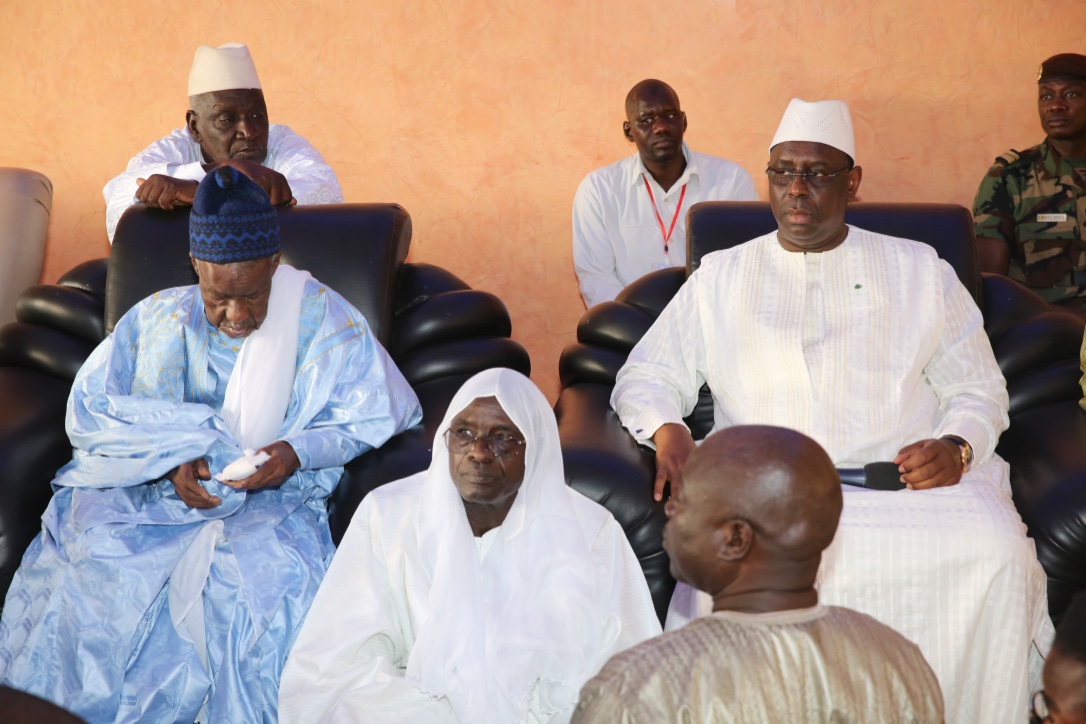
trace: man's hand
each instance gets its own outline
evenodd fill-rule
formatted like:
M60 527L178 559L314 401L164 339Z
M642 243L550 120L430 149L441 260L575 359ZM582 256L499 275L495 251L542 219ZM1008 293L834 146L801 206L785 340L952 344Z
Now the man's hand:
M665 484L670 480L672 496L676 493L682 479L682 470L688 457L694 450L696 446L691 434L684 425L669 423L660 427L653 436L653 440L656 445L656 475L653 494L656 501L662 500Z
M943 439L927 439L910 444L901 449L893 460L902 474L900 479L910 489L916 490L953 485L959 482L963 472L960 448L951 440Z
M270 198L272 205L294 206L297 202L293 196L289 184L283 175L261 164L244 159L228 159L223 161L205 165L205 170L210 171L223 166L231 166L252 180L266 192Z
M161 174L155 174L146 179L137 179L136 199L140 202L149 207L168 210L192 205L198 182L184 179L177 179Z
M208 493L206 489L200 484L199 480L207 480L211 478L207 461L203 458L183 464L166 475L173 483L178 496L191 508L205 509L215 507L221 504L221 499Z
M288 442L278 441L260 450L267 453L270 457L256 472L246 478L233 481L223 481L226 486L241 490L255 490L267 487L278 487L296 470L300 467L300 463L295 452Z

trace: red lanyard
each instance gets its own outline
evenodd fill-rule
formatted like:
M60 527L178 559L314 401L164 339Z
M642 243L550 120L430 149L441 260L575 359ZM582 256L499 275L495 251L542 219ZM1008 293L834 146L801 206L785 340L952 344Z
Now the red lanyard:
M665 233L662 218L657 208L651 187L647 179L643 175L643 179L651 201L654 213L657 219L664 243L664 250L665 254L669 254L669 243L675 226L682 207L687 185L683 185L677 207L669 228Z

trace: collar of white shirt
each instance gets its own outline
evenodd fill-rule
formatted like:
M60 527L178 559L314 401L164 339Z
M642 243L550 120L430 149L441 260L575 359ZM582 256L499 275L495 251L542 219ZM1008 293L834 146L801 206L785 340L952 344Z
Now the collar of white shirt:
M698 171L696 161L685 141L681 144L683 153L686 160L686 167L681 177L667 191L663 191L659 184L645 166L639 154L634 154L635 163L630 166L628 184L632 185L643 184L642 178L647 179L660 191L662 197L666 197L680 189L687 184L692 176L698 176Z

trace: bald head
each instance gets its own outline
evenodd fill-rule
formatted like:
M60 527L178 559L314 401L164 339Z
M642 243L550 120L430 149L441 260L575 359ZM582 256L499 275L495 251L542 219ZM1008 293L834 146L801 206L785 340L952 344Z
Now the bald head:
M646 79L633 86L626 97L625 106L627 120L633 120L637 115L640 102L654 102L663 101L672 106L677 110L681 110L677 94L667 83L654 79Z
M747 519L762 539L764 545L784 557L799 559L818 555L832 542L842 508L842 496L838 474L826 452L811 438L789 429L765 426L743 426L725 429L707 439L689 458L684 473L684 480L695 479L695 485L705 486L707 502L722 515L729 514Z
M793 430L766 426L736 426L713 434L686 460L680 492L668 506L669 520L665 541L675 576L713 595L741 592L745 594L785 591L814 593L813 586L821 555L834 538L843 503L838 474L826 452L813 440Z

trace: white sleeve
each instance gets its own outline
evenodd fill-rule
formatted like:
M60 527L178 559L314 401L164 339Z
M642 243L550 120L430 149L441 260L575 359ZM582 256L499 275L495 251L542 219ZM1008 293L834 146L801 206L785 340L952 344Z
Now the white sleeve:
M186 129L178 129L170 135L151 144L130 160L126 170L107 183L102 191L107 205L106 214L107 237L112 244L118 222L126 209L136 203L135 194L138 187L137 179L145 179L156 174L197 181L201 181L205 174L202 163L189 151L193 144Z
M1005 380L994 357L990 341L984 329L982 314L948 263L941 260L945 323L939 346L925 369L925 374L940 403L936 437L950 434L962 437L973 447L976 464L987 461L994 452L999 436L1009 425L1009 401Z
M616 260L606 227L601 196L590 175L582 181L575 196L572 215L573 262L583 299L587 309L604 301L612 300L624 289L617 276Z
M378 511L369 495L360 505L316 595L283 669L279 693L279 719L283 724L317 722L401 722L406 721L455 722L450 705L444 700L431 698L405 678L401 664L409 657L401 627L406 613L402 595L391 589L386 553L378 532L389 511Z
M655 433L662 425L670 423L684 424L682 418L691 413L696 405L700 389L704 383L707 355L698 299L698 288L703 272L699 270L689 278L632 351L618 374L611 398L611 403L622 423L638 442L648 444Z
M285 177L299 205L309 205L343 203L344 199L338 180L334 172L319 152L303 138L285 126L274 126L274 138L269 137L269 157L265 160L265 164Z

